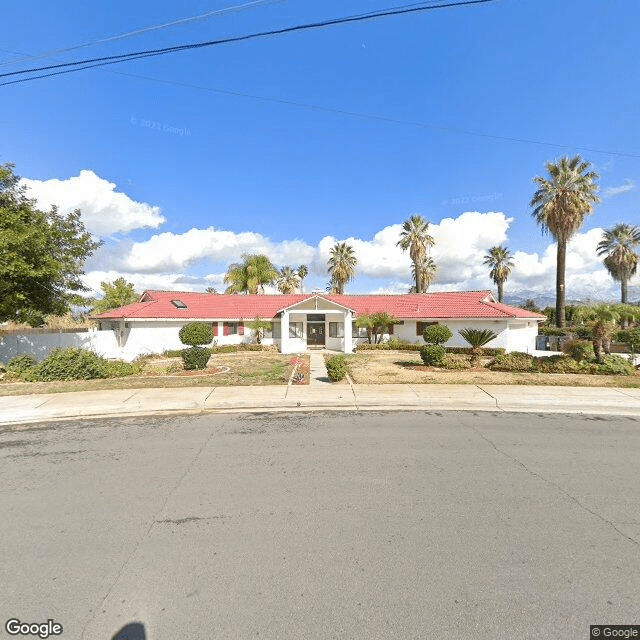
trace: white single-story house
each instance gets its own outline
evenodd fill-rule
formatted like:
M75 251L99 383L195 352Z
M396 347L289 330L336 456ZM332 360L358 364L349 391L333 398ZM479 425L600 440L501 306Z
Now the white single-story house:
M99 332L112 331L117 353L102 353L107 357L115 357L130 360L141 354L183 348L178 336L179 330L185 323L196 320L212 324L215 345L255 342L253 332L244 324L258 316L272 322L272 328L264 333L263 344L276 344L282 353L297 353L314 347L350 353L358 343L367 341L366 331L356 327L355 320L359 315L385 311L398 318L399 322L389 327L385 339L391 336L414 343L423 343L422 333L426 324L435 323L447 324L453 335L445 346L468 346L458 332L465 328L489 329L498 335L488 346L533 353L539 322L545 320L545 316L497 302L490 291L440 292L417 294L379 295L339 295L320 293L281 295L240 295L146 290L137 302L92 316L99 324Z

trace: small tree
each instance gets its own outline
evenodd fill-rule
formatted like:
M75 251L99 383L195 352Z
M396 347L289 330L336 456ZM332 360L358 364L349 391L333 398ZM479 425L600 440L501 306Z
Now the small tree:
M472 350L471 363L474 364L478 363L483 351L482 347L497 337L497 334L490 330L486 329L481 330L472 328L466 328L461 330L460 329L460 334L465 341L471 346Z
M401 321L386 311L379 311L372 314L363 314L357 317L355 321L357 327L365 327L367 331L367 335L369 343L379 344L384 334L392 325Z
M137 301L139 296L134 289L134 284L126 281L122 276L112 282L104 281L99 284L102 289L104 294L102 298L96 300L93 308L93 312L104 312L116 308L130 304Z
M255 316L254 320L246 322L246 326L252 329L254 338L255 338L257 344L262 344L262 340L264 336L264 329L272 329L272 322L263 319L259 316Z
M180 329L179 336L182 343L186 345L190 345L190 348L182 350L181 355L185 369L189 370L205 368L211 354L210 350L199 346L211 343L213 339L213 331L210 323L194 321L186 324Z
M427 344L441 345L447 342L452 337L452 333L446 325L434 324L426 327L423 332L423 338Z

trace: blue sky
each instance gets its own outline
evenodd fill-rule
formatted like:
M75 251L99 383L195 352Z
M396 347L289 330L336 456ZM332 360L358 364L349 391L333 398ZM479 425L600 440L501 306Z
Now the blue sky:
M602 199L569 250L566 297L617 298L618 290L593 252L603 229L621 221L640 225L640 127L640 58L637 45L640 17L636 0L501 0L479 6L436 10L178 53L9 86L0 87L0 162L13 161L42 207L56 201L63 209L79 206L89 229L106 243L86 265L86 283L93 289L121 274L140 288L201 290L210 285L221 289L225 268L244 252L266 252L276 264L310 264L306 288L325 288L327 250L337 241L351 241L358 257L358 277L347 288L348 292L406 291L410 284L409 258L395 247L401 222L416 212L430 221L437 242L432 254L439 266L434 291L492 287L481 256L494 244L506 243L516 256L516 266L505 291L553 295L555 282L555 247L533 222L528 204L535 188L530 178L544 172L544 161L579 152L599 170ZM0 34L0 73L31 66L237 35L395 6L391 1L210 0L89 3L72 0L26 2L4 6ZM210 12L210 16L20 63L22 58ZM631 300L640 297L638 276L630 286Z

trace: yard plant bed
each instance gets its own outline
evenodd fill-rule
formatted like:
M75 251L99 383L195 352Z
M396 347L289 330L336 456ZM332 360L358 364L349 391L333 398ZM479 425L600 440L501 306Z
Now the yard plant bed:
M640 387L640 375L629 376L621 375L600 375L572 373L499 372L490 370L483 366L462 370L449 370L425 366L418 357L414 358L405 351L370 351L362 354L353 354L348 357L349 373L354 383L361 384L411 383L434 384L492 384L613 387ZM490 362L492 358L482 358L482 365Z
M5 378L0 381L0 396L98 390L149 388L163 388L201 386L245 386L286 385L293 369L290 356L271 352L260 352L240 351L234 353L216 354L210 359L206 369L197 372L187 372L183 370L180 358L144 358L140 373L120 378L43 382L28 383ZM309 356L301 355L303 370L309 371Z

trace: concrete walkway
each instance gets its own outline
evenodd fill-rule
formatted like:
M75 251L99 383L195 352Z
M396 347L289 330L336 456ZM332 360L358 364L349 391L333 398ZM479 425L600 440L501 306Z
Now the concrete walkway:
M149 389L128 389L109 391L92 391L0 397L0 424L10 425L69 418L150 415L173 413L293 411L334 410L365 411L369 410L472 411L608 414L640 417L640 388L545 387L541 386L404 384L362 385L343 383L329 384L319 381L310 385L243 387L200 387Z
M323 386L331 384L326 367L324 359L324 352L310 352L310 378L309 382L311 386Z

